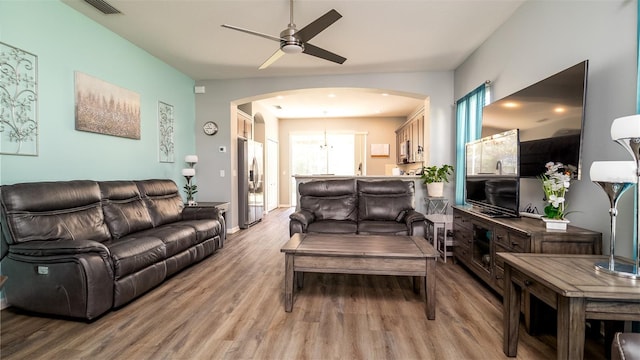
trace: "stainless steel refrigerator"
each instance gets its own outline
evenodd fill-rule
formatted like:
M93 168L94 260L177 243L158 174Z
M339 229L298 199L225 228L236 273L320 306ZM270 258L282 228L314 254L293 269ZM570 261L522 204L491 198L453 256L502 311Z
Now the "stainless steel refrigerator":
M238 138L238 173L239 185L238 189L239 203L239 227L245 229L261 220L264 212L264 189L265 181L263 161L263 144L249 139Z

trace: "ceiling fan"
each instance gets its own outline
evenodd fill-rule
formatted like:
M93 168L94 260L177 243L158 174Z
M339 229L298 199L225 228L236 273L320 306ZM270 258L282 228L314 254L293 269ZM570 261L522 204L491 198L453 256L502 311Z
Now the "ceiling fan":
M303 53L337 63L341 64L345 62L346 58L308 43L309 39L310 40L343 16L334 9L329 11L311 23L299 30L296 27L293 20L293 0L290 0L290 21L286 29L281 32L279 37L266 34L234 26L226 24L221 25L222 27L247 33L280 42L280 48L258 68L265 69L285 54Z

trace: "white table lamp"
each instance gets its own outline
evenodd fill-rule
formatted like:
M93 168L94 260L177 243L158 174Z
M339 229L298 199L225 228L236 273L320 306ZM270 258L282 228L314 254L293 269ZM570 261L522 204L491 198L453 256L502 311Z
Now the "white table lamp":
M620 197L624 193L638 181L636 163L632 161L597 161L592 163L590 171L590 176L591 180L602 188L609 198L610 202L610 207L609 211L611 220L610 221L610 249L608 262L597 262L595 265L597 270L613 274L624 273L629 272L629 265L615 262L616 223L617 209L617 204Z
M638 184L640 177L640 114L616 118L611 125L611 138L625 148L633 156L635 167L635 181L631 182L631 169L629 165L624 162L613 162L619 164L609 165L596 165L593 181L612 184ZM638 227L640 223L640 211L638 202L636 200L636 206L635 213L637 217L634 222L634 232L633 247L637 253L634 254L635 260L635 265L616 264L612 270L608 267L607 271L616 275L636 279L640 279L640 248L638 245ZM640 200L640 186L636 186L636 190L638 194L638 200ZM612 221L615 225L614 215L612 215ZM613 236L616 235L612 228ZM623 179L620 183L616 181ZM609 191L605 188L605 192ZM613 256L613 250L611 256Z

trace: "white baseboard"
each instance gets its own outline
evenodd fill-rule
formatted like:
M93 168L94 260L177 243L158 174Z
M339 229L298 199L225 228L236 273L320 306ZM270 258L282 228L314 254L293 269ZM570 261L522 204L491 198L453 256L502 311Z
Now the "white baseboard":
M236 227L230 228L227 229L227 234L232 234L237 232L241 230L240 229L237 225Z

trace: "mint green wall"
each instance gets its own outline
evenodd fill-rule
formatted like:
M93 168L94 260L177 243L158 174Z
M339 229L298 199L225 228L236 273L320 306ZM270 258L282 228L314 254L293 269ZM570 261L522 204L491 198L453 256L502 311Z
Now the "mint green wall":
M0 42L22 49L38 56L39 157L0 155L0 184L48 180L91 179L100 180L158 178L171 178L182 188L181 168L185 167L183 160L185 155L195 153L195 97L193 91L194 81L188 77L64 4L56 0L34 1L0 1ZM137 92L141 100L141 140L134 140L79 131L74 130L74 71L80 71L115 85ZM157 115L158 100L173 105L175 113L175 163L159 163ZM5 307L3 295L0 304Z
M0 1L0 42L23 49L38 56L39 157L0 155L0 184L46 180L87 179L103 180L157 178L171 178L181 186L184 181L180 174L185 154L195 153L194 119L195 113L194 81L188 77L59 1L46 0L42 1ZM80 71L115 85L137 92L141 100L141 140L134 140L74 130L74 71ZM175 112L175 163L159 163L157 117L158 100L173 105Z

